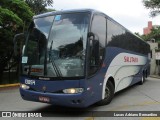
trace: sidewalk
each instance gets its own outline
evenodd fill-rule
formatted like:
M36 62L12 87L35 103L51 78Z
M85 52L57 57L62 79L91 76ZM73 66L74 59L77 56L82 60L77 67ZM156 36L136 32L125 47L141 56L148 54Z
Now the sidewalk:
M160 79L160 76L156 75L149 75L149 77Z

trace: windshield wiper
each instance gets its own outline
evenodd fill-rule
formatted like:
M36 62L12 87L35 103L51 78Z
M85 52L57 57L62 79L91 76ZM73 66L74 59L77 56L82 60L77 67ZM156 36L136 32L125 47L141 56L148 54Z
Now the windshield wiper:
M50 58L52 59L50 59L53 67L57 76L58 77L62 77L62 74L60 70L56 65L53 57L51 54L52 47L53 43L53 39L50 46L49 57Z

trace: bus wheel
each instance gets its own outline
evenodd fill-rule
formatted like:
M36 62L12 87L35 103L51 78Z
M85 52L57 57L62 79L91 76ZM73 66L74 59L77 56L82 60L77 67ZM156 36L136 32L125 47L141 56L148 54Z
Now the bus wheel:
M105 88L105 98L97 103L99 105L106 105L110 103L111 102L114 95L114 87L111 81L108 81Z
M145 74L144 71L140 82L139 83L140 85L144 85L143 84L145 80Z

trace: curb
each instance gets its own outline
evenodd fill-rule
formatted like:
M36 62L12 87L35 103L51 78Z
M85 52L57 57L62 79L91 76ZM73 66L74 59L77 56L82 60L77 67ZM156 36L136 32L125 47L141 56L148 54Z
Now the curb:
M160 76L151 76L153 75L150 76L148 77L160 79Z
M17 83L13 84L10 84L0 85L0 88L11 87L19 86L20 84L21 83Z

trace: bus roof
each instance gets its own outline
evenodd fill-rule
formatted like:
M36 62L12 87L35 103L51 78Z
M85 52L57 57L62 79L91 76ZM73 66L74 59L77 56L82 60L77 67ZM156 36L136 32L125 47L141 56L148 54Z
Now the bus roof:
M106 14L100 11L93 9L72 9L70 10L66 10L56 11L48 12L41 14L33 16L33 19L36 19L37 18L49 16L57 14L68 13L83 12L89 12L93 14L95 13L104 14L102 15L106 16L106 18L112 21L117 24L123 28L127 31L131 33L135 36L142 40L143 41L147 44L149 44L145 41L141 39L143 38L141 38L135 34L134 34L129 30L119 23L112 18L110 17Z
M56 14L67 13L80 12L91 12L92 13L97 12L102 13L102 12L92 9L71 9L73 10L68 10L54 11L45 13L37 15L36 15L32 18L36 18L48 16Z

